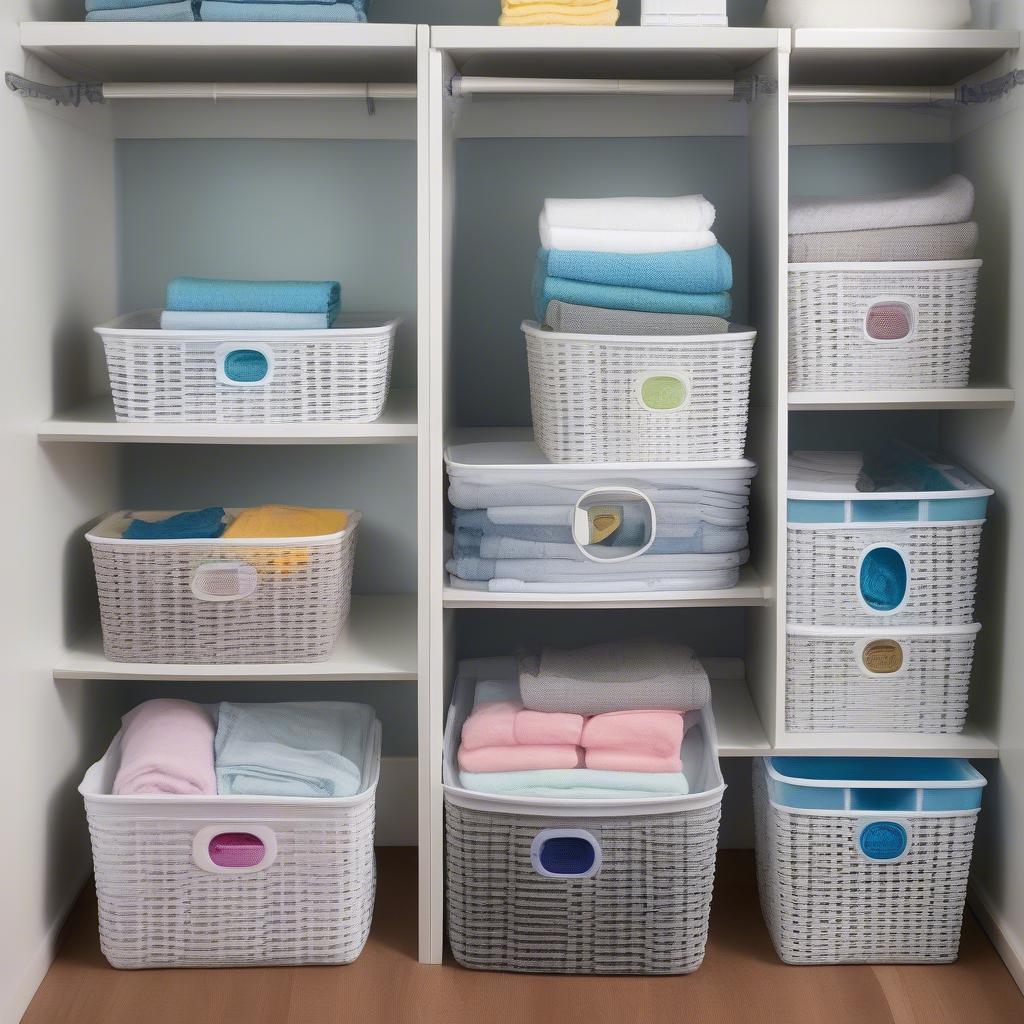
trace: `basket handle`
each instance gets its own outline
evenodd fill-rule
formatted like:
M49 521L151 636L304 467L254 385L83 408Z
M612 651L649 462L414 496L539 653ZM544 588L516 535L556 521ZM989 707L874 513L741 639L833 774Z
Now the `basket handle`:
M192 593L199 601L214 602L228 602L248 598L255 593L258 583L258 574L255 566L240 560L216 560L201 563L193 570L190 587Z
M531 863L537 873L545 877L569 879L580 879L589 878L597 874L602 864L602 852L598 839L590 832L583 829L544 829L535 836L531 845Z
M870 303L865 311L862 327L865 338L869 341L911 341L915 335L918 317L917 303L904 298L877 298Z
M271 383L274 377L275 363L275 355L273 349L265 344L253 342L227 342L217 347L215 353L217 383L224 385L240 388L262 387Z
M657 530L657 517L654 505L650 498L639 489L626 486L616 486L608 488L596 487L583 493L576 502L572 514L572 537L576 546L587 559L599 563L623 562L639 557L648 551L654 543ZM589 550L591 546L591 530L590 508L586 507L588 503L595 504L598 497L606 504L620 504L623 498L634 501L639 500L646 505L650 528L647 540L641 547L625 554L609 557L601 557L594 554Z
M869 819L861 822L857 830L855 842L857 850L864 859L876 863L893 863L902 860L909 850L911 835L911 823L906 819L890 819Z
M200 829L193 838L192 851L194 864L204 871L217 874L248 874L267 870L276 860L278 849L277 838L273 831L264 825L232 823L208 825Z

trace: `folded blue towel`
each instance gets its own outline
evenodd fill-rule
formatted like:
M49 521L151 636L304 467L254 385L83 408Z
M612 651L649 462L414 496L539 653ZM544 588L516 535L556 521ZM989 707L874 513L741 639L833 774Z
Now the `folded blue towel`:
M183 277L174 279L167 285L167 310L186 311L266 312L315 313L337 316L341 299L340 284L335 281L242 281Z
M307 313L225 312L211 311L187 311L165 310L161 314L160 325L162 330L209 331L225 330L230 331L263 331L318 330L330 328L333 321L331 314Z
M314 3L318 3L322 5L332 5L341 2L353 7L358 12L365 12L368 0L224 0L224 2L229 2L252 5L257 4L265 4L269 2L278 3L292 3L297 4Z
M181 512L159 521L151 522L140 519L132 519L129 525L122 534L122 539L137 540L203 539L220 537L225 528L225 511L223 507L208 507L200 510Z
M284 797L345 797L357 794L363 786L362 767L375 718L373 709L366 705L338 702L239 704L224 702L220 705L215 743L215 762L219 795L262 795Z
M85 0L85 10L88 12L108 10L119 10L164 5L168 5L169 0ZM191 4L197 0L187 0Z
M150 22L190 22L198 20L195 14L191 0L177 0L177 2L163 3L153 5L91 10L86 13L85 20L100 22L135 21Z
M555 300L610 309L666 313L678 313L716 316L728 318L731 313L731 298L728 292L705 294L680 293L632 287L625 287L570 280L544 276L542 261L538 260L537 269L534 279L534 297L538 322L544 322L548 302Z
M232 0L202 0L199 19L205 22L324 22L361 23L367 20L366 14L349 3L340 3L296 2L289 0L274 3L254 2L236 2Z
M461 784L465 789L491 794L574 799L634 799L661 796L687 795L689 791L687 779L683 773L659 773L610 771L582 768L569 769L534 770L480 773L459 772Z
M539 267L538 273L544 276L594 284L692 294L708 294L730 290L733 283L731 258L722 247L717 244L706 248L689 251L642 254L611 253L541 249L538 254Z

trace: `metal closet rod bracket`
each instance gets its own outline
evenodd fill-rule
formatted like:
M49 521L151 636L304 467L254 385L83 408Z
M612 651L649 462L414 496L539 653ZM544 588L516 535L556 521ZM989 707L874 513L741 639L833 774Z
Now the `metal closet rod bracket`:
M965 84L956 87L956 102L964 104L975 104L993 102L1002 98L1018 87L1024 85L1024 69L1014 69L992 80L977 85Z
M5 81L8 88L25 98L40 99L54 102L57 106L79 107L83 101L93 104L101 104L105 102L102 83L75 82L64 85L52 85L34 82L11 72L5 72Z

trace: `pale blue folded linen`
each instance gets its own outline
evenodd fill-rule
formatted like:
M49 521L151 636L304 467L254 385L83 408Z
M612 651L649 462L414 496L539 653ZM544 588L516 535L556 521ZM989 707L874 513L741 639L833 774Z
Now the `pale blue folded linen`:
M729 589L737 585L739 578L738 568L708 573L698 573L685 576L663 576L651 578L625 578L615 577L585 580L527 581L516 579L495 579L488 581L466 581L455 576L449 577L449 585L454 588L478 592L534 594L548 593L557 594L608 593L646 593L679 592Z
M178 277L167 284L166 309L176 311L270 312L313 313L336 316L340 307L341 297L340 284L335 281L247 281Z
M213 331L220 330L235 331L320 330L329 328L334 320L328 313L238 312L164 310L161 314L160 327L164 330L192 330Z
M362 788L362 768L375 717L372 707L360 704L337 702L238 704L220 703L215 744L215 763L219 795L262 795L284 797L343 797L355 795Z
M728 254L719 244L689 251L642 254L612 253L541 249L538 254L538 276L596 284L679 293L706 294L728 291L733 285L732 263Z
M449 499L454 507L465 509L489 509L493 516L495 507L546 507L560 506L568 509L555 524L567 524L571 522L571 510L584 490L579 487L563 487L540 483L479 484L452 478L448 489ZM700 507L747 507L748 481L737 481L741 489L728 491L700 488L673 488L658 486L645 486L639 481L636 486L655 503L665 503L691 511ZM550 524L551 520L544 518L534 522Z
M86 13L85 20L100 22L137 21L150 22L192 22L197 20L191 0L178 0L178 2L165 3L143 6L91 10Z
M85 11L90 12L106 10L116 10L164 5L168 5L168 0L85 0ZM189 4L194 4L197 0L189 0Z
M362 23L367 21L366 14L349 3L296 2L292 0L280 2L235 2L231 0L202 0L200 11L200 20L206 22L319 22Z
M575 799L639 799L647 797L688 795L689 791L687 779L683 773L657 773L606 771L584 768L553 770L532 770L513 772L472 773L459 771L462 788L493 795L505 795L559 798L568 797Z

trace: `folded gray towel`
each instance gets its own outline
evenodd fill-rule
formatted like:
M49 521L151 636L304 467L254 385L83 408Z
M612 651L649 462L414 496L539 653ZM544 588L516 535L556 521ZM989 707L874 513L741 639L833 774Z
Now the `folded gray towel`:
M588 715L627 710L693 710L703 707L710 699L710 686L706 671L691 649L681 645L649 640L613 642L572 650L544 648L539 656L534 655L523 658L520 663L520 692L525 707L533 710L573 712Z
M556 299L549 302L545 314L546 326L557 332L607 335L670 336L684 336L725 333L728 329L728 321L721 317L686 314L658 313L601 308L570 303Z
M978 240L978 226L973 220L959 223L853 231L815 233L789 236L789 261L795 263L965 260L973 258Z

